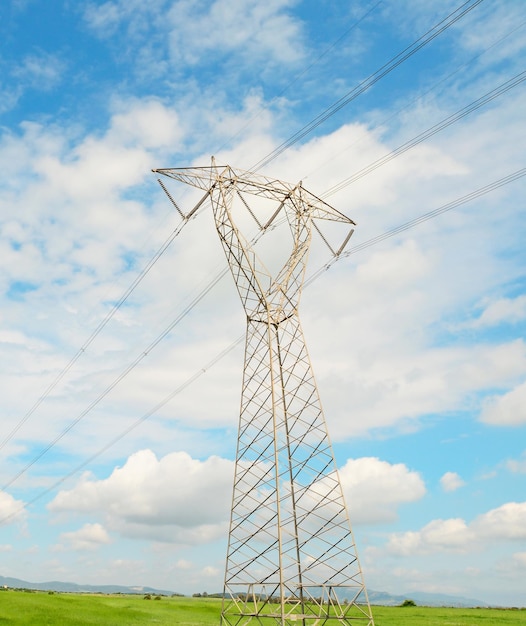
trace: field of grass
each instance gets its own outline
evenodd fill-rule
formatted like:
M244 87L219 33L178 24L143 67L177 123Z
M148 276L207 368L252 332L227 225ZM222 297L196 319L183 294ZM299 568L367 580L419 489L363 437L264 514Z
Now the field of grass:
M113 595L98 595L13 591L0 591L0 626L74 626L141 626L151 624L162 626L218 626L221 601L213 598L193 598L177 597L146 600L141 596ZM426 608L428 607L372 607L376 626L499 626L526 625L526 610Z

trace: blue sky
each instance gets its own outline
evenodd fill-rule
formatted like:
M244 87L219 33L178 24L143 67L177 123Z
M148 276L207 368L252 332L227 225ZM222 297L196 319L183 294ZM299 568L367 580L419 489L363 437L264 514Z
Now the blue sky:
M85 583L143 584L186 593L221 590L241 380L244 315L228 274L193 305L225 265L210 214L203 212L180 233L110 320L109 312L180 223L150 169L224 163L247 170L266 160L262 174L303 185L358 223L346 255L305 288L300 312L369 588L399 594L426 591L463 595L494 604L525 605L526 543L526 344L525 205L526 127L525 114L526 6L521 0L466 2L467 14L395 68L392 60L460 6L456 2L409 0L374 2L227 1L116 0L107 2L11 0L0 7L0 350L1 419L0 442L1 574L38 582L56 579ZM273 159L276 149L385 66L391 71ZM380 166L387 155L459 112L459 120ZM309 272L314 275L329 260L323 246L313 246ZM182 207L193 207L195 192L174 185L172 193ZM442 207L438 215L384 239L380 236ZM459 199L497 183L462 203ZM368 174L353 176L376 163Z

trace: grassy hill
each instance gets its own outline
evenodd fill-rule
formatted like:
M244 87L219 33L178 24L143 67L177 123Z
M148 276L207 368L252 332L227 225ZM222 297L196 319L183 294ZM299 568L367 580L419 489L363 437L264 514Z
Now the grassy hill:
M30 582L14 578L0 576L0 587L6 586L13 589L28 589L76 593L132 594L150 594L170 596L175 595L183 595L172 591L142 586L96 585L86 585L57 581L48 581L40 583ZM369 590L368 593L371 604L386 606L399 606L407 597L415 600L418 605L428 606L467 607L487 607L487 604L479 600L443 594L415 592L405 595L394 595L384 592ZM208 595L214 597L221 597L220 593ZM322 595L321 587L317 595Z
M141 626L154 623L158 626L219 626L221 600L213 598L168 597L152 596L148 599L135 595L78 594L49 592L4 590L0 592L0 611L2 626ZM450 623L459 626L478 626L484 624L495 626L526 626L526 610L470 608L385 607L373 607L376 626L443 626Z

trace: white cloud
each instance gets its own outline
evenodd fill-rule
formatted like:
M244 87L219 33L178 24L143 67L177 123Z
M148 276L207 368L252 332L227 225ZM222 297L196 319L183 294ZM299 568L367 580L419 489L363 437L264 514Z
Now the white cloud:
M0 526L6 525L25 520L26 516L25 503L12 497L11 495L3 491L0 491Z
M463 18L450 34L455 38L455 48L467 50L470 55L477 54L473 60L488 72L488 66L496 65L503 60L520 59L525 44L522 37L507 38L523 20L523 16L520 4L510 4L504 0L487 5L483 4ZM405 0L385 9L392 18L392 28L401 30L410 38L417 32L424 32L460 5L454 0L448 0L432 6L424 0ZM408 18L403 20L397 19L401 11ZM494 46L497 41L500 45Z
M444 272L444 262L455 255L452 247L445 254L436 241L414 237L373 251L327 274L306 293L304 299L317 325L306 334L327 412L335 440L373 428L402 427L428 413L446 412L472 400L472 394L486 388L513 384L518 373L526 372L526 349L521 341L498 345L431 345L428 330L439 325L455 293L470 291L480 280L454 282L465 270L465 262L452 276ZM61 342L77 349L96 317L84 317L81 311L92 309L94 302L113 300L118 293L113 282L118 275L125 287L125 253L134 254L154 218L145 204L125 199L136 184L143 181L159 153L168 155L169 145L180 140L182 123L177 113L156 99L114 103L114 115L103 132L72 143L67 134L31 125L17 144L6 140L2 161L19 175L6 177L11 181L21 176L28 161L34 163L39 177L21 193L32 219L10 219L4 256L9 276L45 285L47 301L35 300L33 307L58 323L35 330L34 320L24 320L27 334L55 333ZM81 381L85 388L102 378L100 365L122 367L126 347L147 345L148 332L175 311L174 295L182 294L179 285L198 284L196 277L209 276L216 243L204 238L203 231L212 236L209 215L200 217L199 228L185 230L167 272L183 267L186 271L148 277L153 282L144 284L139 308L127 308L112 327L112 337L99 345L101 361L94 362L97 375ZM200 338L199 346L189 344L174 357L175 347L157 350L153 367L142 377L141 386L130 385L131 391L120 391L120 398L138 397L142 407L172 390L170 380L180 380L215 356L218 334L234 327L235 311L242 313L235 294L225 288L213 303L215 314L213 334L198 327L204 315L176 334ZM321 139L312 140L282 161L284 178L295 180L311 165L314 152L321 161L330 157L334 145L340 149L362 135L364 142L349 153L349 161L365 162L386 148L364 125L348 125ZM189 396L179 413L183 421L191 411L192 423L230 425L237 411L238 390L226 385L223 379L218 383L213 409L201 393L198 404ZM357 232L366 227L366 234L385 221L385 203L394 192L397 180L415 168L407 163L394 172L385 173L380 184L358 187L349 198L370 211ZM328 172L311 174L314 193L348 174L348 162L344 159ZM454 166L432 151L421 155L420 162L437 168L449 178ZM154 210L170 210L159 189ZM45 247L35 245L41 227L45 236ZM238 151L253 150L254 144L248 141ZM134 327L133 337L125 335L123 326ZM43 359L35 369L51 371ZM173 291L166 290L166 275L173 281ZM242 323L231 333L232 340L242 331ZM482 268L479 289L486 282ZM418 183L424 173L409 178ZM52 220L45 205L53 205ZM28 350L25 362L35 362ZM19 251L10 245L18 240ZM22 314L31 317L26 306Z
M347 503L352 524L376 523L394 521L397 517L397 510L401 505L419 500L424 496L426 491L424 483L421 477L417 472L409 470L404 464L400 463L394 465L376 458L366 457L357 459L349 459L339 471L344 492Z
M526 295L522 295L515 298L503 298L489 302L479 318L470 325L476 328L492 326L503 323L512 324L526 319Z
M465 483L461 477L455 472L447 472L440 478L440 483L444 491L449 492L455 491L461 487L465 485Z
M526 502L510 502L477 517L470 525L477 537L482 539L486 538L490 540L526 540Z
M3 309L2 339L21 346L33 346L46 347L37 337L44 319L60 319L62 339L78 348L86 330L77 327L77 322L92 327L100 311L93 311L94 302L106 302L117 296L116 279L140 261L146 237L153 235L151 219L157 220L155 203L147 205L124 197L129 190L149 176L152 165L182 137L177 113L156 99L144 98L114 104L115 113L106 130L99 135L89 134L79 139L71 130L29 123L22 124L20 134L4 133L0 139L0 163L7 174L0 187L0 206L3 214L0 252L4 261L0 275L0 289L9 294L17 284L31 286L29 293L19 292L18 301ZM57 337L49 327L44 331L49 349ZM28 315L26 306L29 301L37 314ZM23 211L12 212L13 205L25 207ZM90 322L82 313L93 313ZM160 209L165 216L169 209L164 206ZM108 347L114 348L114 341L109 340Z
M358 310L332 322L327 318L318 325L317 334L324 336L326 345L321 349L313 344L314 363L327 416L332 416L331 434L338 439L376 428L405 428L409 420L417 420L428 414L448 412L462 406L471 407L474 394L492 387L512 384L526 372L526 345L520 340L498 345L475 344L460 346L431 347L419 344L418 322L414 320L412 335L405 323L394 319L397 314L393 308L358 306ZM413 301L409 293L405 303L408 309L419 306L419 296ZM345 336L345 327L360 328L360 333ZM513 417L518 421L523 412L520 407ZM338 345L338 337L346 337L344 345ZM411 320L412 313L408 312L407 320ZM389 344L389 350L383 350Z
M154 148L164 148L177 149L184 134L179 122L178 113L158 100L152 99L133 100L127 99L116 106L117 111L113 115L110 128L107 137L118 145L138 145L147 150Z
M116 468L106 480L94 480L86 475L72 490L59 492L49 506L50 511L57 513L62 512L100 514L105 516L109 528L126 536L148 538L161 541L200 543L209 541L224 533L229 511L233 466L232 462L216 457L201 461L193 459L185 452L171 453L158 460L151 450L142 450L132 455L122 467Z
M491 7L482 7L482 11L476 11L471 28L464 30L464 35L458 43L473 51L486 51L493 41L504 39L503 45L491 50L491 55L485 55L484 59L485 63L497 64L505 58L519 59L525 47L523 37L506 41L507 35L515 29L518 20L522 19L519 5L514 6L506 2L500 2ZM489 21L493 27L488 28Z
M392 534L387 544L387 548L389 552L406 556L420 554L429 554L439 552L470 552L482 550L490 543L500 541L523 541L526 537L526 502L510 502L478 516L469 524L464 520L459 518L434 520L418 531L412 531Z
M506 466L511 472L516 473L526 473L526 452L524 452L521 459L518 460L514 459L510 459L506 462Z
M98 523L91 524L87 523L83 527L76 531L62 533L60 539L64 544L56 549L64 550L90 551L98 549L100 546L108 544L111 542L110 536L102 525Z
M480 421L490 424L504 426L519 426L526 423L526 381L502 396L493 396L485 401L480 417Z
M54 88L62 80L66 65L62 59L55 55L42 51L37 54L32 54L25 57L18 67L13 68L13 75L17 77L23 84L25 88L41 89L45 91Z
M201 573L204 577L209 578L217 578L220 572L220 570L212 566L207 566L202 569Z
M143 450L132 455L121 468L116 468L106 480L96 480L86 474L72 490L60 491L48 507L54 514L103 515L108 528L129 537L195 544L209 541L225 534L229 513L233 463L215 456L200 462L184 452L170 453L159 460L150 450ZM376 458L348 460L339 473L353 524L386 522L395 519L400 505L418 500L425 494L425 487L420 476L402 464L391 465Z
M255 60L264 61L264 71L269 71L271 67L279 69L279 64L295 63L304 56L301 24L288 10L293 3L289 0L271 0L263 4L255 0L215 0L211 2L188 0L178 0L167 7L164 0L152 0L147 6L135 0L116 0L99 4L91 2L86 5L84 16L86 23L99 37L109 39L120 27L127 33L125 50L120 52L136 59L135 69L144 72L148 64L150 73L179 72L182 67L201 64L209 66L221 59L221 83L232 80L232 76L252 66Z
M216 0L210 3L206 3L180 0L173 4L168 15L171 25L170 44L172 57L176 61L184 60L188 63L199 63L208 59L209 54L222 55L236 51L240 53L235 60L242 65L255 57L263 57L272 64L294 62L300 58L302 48L298 23L287 12L291 0L272 0L262 3L257 0Z
M138 242L143 243L145 234L151 231L152 208L120 196L152 175L150 169L161 156L181 140L182 134L177 113L156 99L146 98L116 103L114 113L104 133L88 134L81 138L67 136L74 131L26 123L22 125L22 133L18 136L6 134L0 139L0 163L7 168L9 176L1 187L0 204L5 207L10 207L16 194L16 205L24 205L24 211L14 215L11 210L6 225L7 238L3 242L13 276L39 284L44 268L53 271L48 280L73 281L72 270L89 266L107 267L114 276L125 252L137 256ZM30 182L17 188L28 173L31 168ZM51 267L44 266L47 260L52 261Z
M101 4L96 4L91 2L86 4L84 14L84 18L89 27L99 34L99 36L106 36L111 34L115 29L122 18L122 8L124 5L114 2L109 1Z
M32 350L41 350L47 346L44 342L28 337L23 333L19 331L15 331L5 330L7 331L0 330L0 343L6 344L10 344L18 346L26 346Z
M0 106L0 115L15 108L23 91L20 85L10 88L3 87L0 83L0 93L1 97Z
M454 518L445 520L434 520L428 524L419 531L410 531L391 535L388 542L388 550L393 553L406 556L421 553L429 553L443 550L465 552L471 539L471 534L469 528L463 519Z

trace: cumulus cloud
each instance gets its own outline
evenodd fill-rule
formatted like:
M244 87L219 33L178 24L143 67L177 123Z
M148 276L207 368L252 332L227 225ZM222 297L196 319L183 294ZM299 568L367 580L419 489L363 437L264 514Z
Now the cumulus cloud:
M204 4L179 0L170 8L169 17L172 25L170 38L172 55L175 60L183 59L189 63L197 63L208 56L212 50L215 54L242 50L243 55L238 57L240 64L245 59L265 55L269 62L288 62L298 60L301 48L300 31L297 23L287 12L290 0L272 0L263 4L257 0L216 0L206 5L207 10L203 11Z
M325 275L320 290L313 284L314 313L322 319L307 337L310 348L312 336L326 351L314 360L327 413L335 418L330 430L336 440L370 429L404 425L427 414L451 410L483 388L507 385L518 373L526 371L526 349L521 341L499 345L431 346L425 340L425 327L439 322L453 288L453 282L429 299L429 283L439 287L443 271L437 251L415 238L376 251L357 262L355 270L346 268L332 277ZM58 320L56 332L62 342L66 333L76 349L93 321L72 313L59 318L55 306L73 302L80 311L116 292L103 281L111 281L127 267L127 254L134 257L143 233L150 227L152 215L144 204L127 200L130 190L148 174L157 149L166 155L170 145L181 140L183 126L176 112L154 98L114 103L113 115L106 130L69 145L68 136L35 125L27 127L23 142L4 142L3 162L8 168L16 166L18 175L32 162L38 177L28 183L21 199L34 219L15 218L8 226L9 238L0 244L10 279L31 281L50 288L37 290L50 296L48 301L35 303L42 315ZM384 147L364 125L348 125L324 138L306 143L283 164L285 177L295 180L311 162L314 150L321 160L357 137L364 136L364 157L355 149L348 160L373 157ZM186 280L196 284L195 275L209 275L208 251L213 245L198 243L203 231L191 234L189 227L177 253L181 266L193 269L175 278L175 286ZM157 317L174 306L173 295L161 280L140 286L148 291L144 301L152 304L141 308L142 318L132 340L137 343L148 328L156 327ZM356 189L352 201L372 208L367 220L369 230L380 222L378 206L384 206L393 175L388 173L380 184ZM192 417L209 424L211 414L218 424L229 425L238 403L237 390L231 403L191 402ZM166 387L159 393L160 383L174 376L164 365L173 362L173 354L155 355L159 367L144 375L140 395L155 400L173 389ZM196 372L216 355L211 341L195 326L185 335L203 337L202 345L190 349L196 361ZM316 181L318 189L348 174L348 162L344 160ZM103 348L116 356L131 342L112 327L112 335ZM216 322L222 333L233 318L230 312ZM129 326L134 309L114 318ZM189 260L186 250L197 250L204 255ZM73 333L73 320L86 324ZM361 295L349 306L348 299L353 292ZM224 302L213 301L216 314ZM43 204L53 205L52 218ZM388 296L389 308L378 301ZM350 405L355 419L347 419ZM236 300L230 310L240 310ZM326 312L320 308L320 302L327 303ZM452 167L444 165L448 177ZM34 245L39 236L44 244ZM347 285L343 298L341 284ZM34 355L26 353L28 363ZM348 331L359 327L360 333ZM137 386L130 393L138 395Z
M109 35L113 32L123 18L123 7L117 2L111 2L109 1L101 4L90 2L85 5L84 14L84 18L88 26L101 37Z
M467 549L467 545L471 538L470 530L464 520L456 518L445 520L435 520L431 522L419 531L410 531L402 533L394 534L390 537L388 544L388 549L390 552L406 556L422 552L427 553L444 550L457 551L463 552Z
M3 215L0 251L5 262L0 273L0 288L22 303L30 298L40 300L36 306L44 317L47 313L47 287L52 290L51 300L55 317L59 308L75 293L73 306L68 306L68 312L73 313L82 308L82 293L94 303L109 296L107 287L97 290L105 280L114 281L117 274L130 268L141 253L138 249L144 242L145 232L150 232L155 208L125 197L129 190L151 175L150 169L160 156L173 149L183 135L176 111L152 98L136 98L112 103L114 113L105 129L79 137L73 129L23 122L18 133L2 133L0 137L0 162L7 175L0 185L0 207ZM24 210L13 213L12 205L23 206ZM66 323L62 327L68 332L72 324Z
M472 323L472 327L483 327L492 326L503 323L511 324L526 319L526 295L522 295L515 298L503 298L489 302L484 310L477 320Z
M65 62L57 56L40 50L39 53L26 56L19 65L13 69L13 74L28 87L45 91L54 87L62 80L64 71L66 67Z
M127 33L127 40L136 49L127 51L137 56L140 64L146 59L156 62L155 72L158 65L170 58L172 70L180 68L182 62L193 66L205 61L210 66L212 53L215 59L242 52L236 55L236 64L232 65L232 70L237 73L250 59L259 58L270 64L295 62L302 57L303 48L300 24L288 11L290 0L272 0L263 4L255 0L214 0L210 2L177 0L168 8L163 0L153 0L147 6L135 0L116 0L103 3L87 2L84 12L84 19L89 28L101 38L107 38L122 27ZM151 26L155 26L156 36L152 32Z
M505 426L519 426L526 423L526 381L502 396L493 396L486 401L481 412L480 419L481 421L489 424Z
M523 541L526 537L526 502L510 502L478 516L469 524L464 520L459 518L434 520L418 531L391 534L387 546L388 550L392 553L406 556L418 554L429 554L439 552L467 552L481 549L490 542L503 541Z
M397 516L397 510L401 505L419 500L424 496L426 491L424 482L417 472L409 470L405 464L391 464L374 457L365 457L357 459L349 459L340 470L340 476L350 515L353 524L386 522L395 520Z
M457 473L453 472L447 472L440 478L440 483L444 491L449 492L455 491L461 487L465 485L465 483L461 477Z
M132 455L122 467L116 468L108 478L99 481L86 474L73 489L59 492L48 507L55 514L103 515L108 528L125 536L191 544L206 542L225 534L229 515L233 473L233 462L214 456L201 462L182 452L171 453L159 459L151 450L143 450ZM401 505L418 500L425 494L425 486L420 476L402 464L393 465L375 458L348 460L339 473L353 523L378 523L396 519L397 510ZM67 535L68 539L85 540L86 529L80 534Z
M177 112L156 99L129 99L119 103L113 116L108 134L108 138L120 145L137 144L146 149L165 147L173 149L182 138L184 134L180 124Z
M68 155L67 160L49 154L35 160L34 167L38 174L43 177L52 192L65 194L67 198L91 205L89 215L82 216L85 225L88 216L93 223L96 219L99 228L103 222L103 214L111 212L116 216L116 207L108 203L108 197L125 188L131 187L141 181L146 174L150 159L145 149L134 144L128 147L114 141L110 130L107 136L101 139L89 135ZM107 196L103 206L98 212L92 202L98 198L102 199Z
M470 525L477 538L486 538L490 540L518 540L522 541L526 539L526 502L510 502L477 517Z
M526 473L526 452L524 452L521 459L510 459L506 461L506 468L513 473Z
M445 413L461 406L471 408L474 395L489 388L504 388L513 384L526 373L526 347L523 340L487 342L480 338L452 342L433 339L434 329L443 328L453 299L469 302L468 292L474 288L473 294L482 292L482 284L476 285L480 277L459 276L468 265L460 263L460 248L454 252L449 248L449 257L430 240L417 237L416 233L402 244L398 243L354 257L345 269L334 266L332 277L329 272L323 275L323 284L313 283L305 293L302 306L315 312L314 320L306 319L306 331L327 415L336 415L333 437L351 436L365 430L406 424L427 414ZM366 217L368 229L374 228L375 210L371 206ZM449 267L452 255L459 253L460 270ZM372 193L385 194L385 187L380 185ZM360 237L360 220L354 238ZM338 280L344 289L335 289ZM388 300L389 306L381 305Z
M9 524L23 520L26 516L25 503L12 497L11 495L3 491L0 491L0 526Z
M228 519L233 469L232 462L218 457L211 457L204 461L192 459L186 452L170 453L159 460L151 450L142 450L132 455L123 466L115 469L107 479L98 480L85 476L73 490L59 492L49 506L52 512L96 513L105 515L108 527L126 536L138 537L177 542L200 543L213 539L225 532L225 524Z
M83 527L76 531L62 533L60 537L62 545L56 548L61 549L81 551L90 551L98 549L100 546L111 543L110 536L104 527L98 523L91 524L87 523Z
M207 566L203 568L201 572L204 577L208 578L215 578L219 575L220 571L218 568L211 566Z
M39 282L40 276L36 269L43 266L48 259L53 262L51 280L70 281L72 265L83 267L100 257L102 266L114 271L116 267L110 258L115 253L118 259L129 248L136 254L138 240L142 241L147 218L151 219L150 209L120 196L147 178L153 163L182 138L182 132L177 112L151 97L114 103L114 112L106 129L99 133L85 134L82 138L68 136L72 129L63 129L31 123L23 123L20 135L3 134L0 138L0 163L7 168L10 177L0 185L0 206L10 206L13 201L12 192L16 191L17 205L24 204L24 210L5 221L5 250L14 279ZM32 175L22 188L13 190L27 175L30 167ZM48 202L53 206L50 214ZM118 231L119 239L113 237Z

